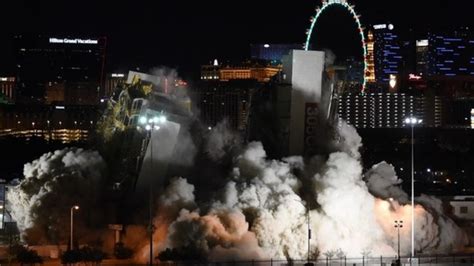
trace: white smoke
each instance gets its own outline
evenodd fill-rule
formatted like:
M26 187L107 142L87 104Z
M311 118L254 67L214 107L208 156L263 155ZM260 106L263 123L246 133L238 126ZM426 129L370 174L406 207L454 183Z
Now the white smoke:
M70 148L44 154L38 159L30 163L25 164L24 169L24 179L16 186L11 188L7 194L7 198L9 209L13 219L16 221L19 229L24 234L26 229L42 228L47 228L44 234L50 236L62 228L60 222L68 213L69 208L74 205L78 204L86 208L93 203L97 196L105 165L103 159L97 152L80 149Z
M358 159L360 158L360 154L359 150L362 146L362 140L354 127L346 123L345 121L341 120L338 125L338 131L336 135L336 139L333 141L336 148L336 150L347 153L352 157Z
M403 181L397 177L396 172L394 167L384 161L380 163L375 165L365 174L368 188L373 195L382 199L393 199L399 202L404 204L408 202L408 196L399 186Z
M319 248L324 252L340 249L344 251L348 256L356 257L361 255L364 250L371 250L373 253L383 255L391 255L393 249L385 243L382 229L377 222L374 210L374 203L375 199L369 192L361 177L362 168L359 161L346 153L338 152L330 155L324 170L320 175L316 175L318 192L317 197L317 201L320 205L321 209L314 212L315 228L316 236Z
M307 231L308 215L313 233L311 252L317 249L323 252L339 250L351 257L359 257L368 252L375 256L395 256L396 236L392 221L403 219L405 224L402 234L402 242L410 243L411 224L410 219L411 207L408 203L408 197L398 186L401 181L397 178L393 167L384 162L375 166L365 175L367 182L363 180L362 168L358 150L361 146L361 139L351 126L343 124L339 129L339 136L333 144L340 151L333 153L324 161L319 157L305 163L302 157L291 157L283 161L267 159L262 144L258 142L251 142L236 159L230 180L217 198L210 204L196 204L194 208L184 208L176 219L170 226L165 247L172 248L193 246L205 252L209 260L238 259L298 259L305 258L307 254ZM444 215L438 201L433 198L419 197L415 212L416 249L426 253L447 252L462 247L465 242L465 235L449 218ZM310 184L314 185L311 201L317 204L310 204L302 200L302 179L293 173L306 169L312 173ZM410 250L409 245L405 244L403 250L404 254L408 254ZM309 211L309 216L306 209L314 205Z
M165 191L160 198L160 202L164 207L171 208L177 208L179 209L187 207L190 208L194 207L195 203L194 202L195 198L194 193L194 186L188 183L186 179L180 177L176 177L171 179L171 181L169 185Z
M240 138L237 133L230 129L229 121L225 119L223 121L219 122L216 126L212 128L206 142L205 146L205 150L208 155L212 160L217 161L221 159L226 155L231 153L240 143Z
M197 188L182 177L173 178L159 199L158 217L154 221L156 230L154 236L156 252L169 248L184 248L191 247L200 251L211 261L253 259L301 259L307 256L308 222L313 232L310 252L314 254L316 249L323 253L339 250L349 257L357 257L368 251L375 256L394 256L397 238L393 225L393 220L404 220L404 226L401 236L403 254L410 253L411 219L411 207L406 193L402 191L393 166L383 162L375 166L364 175L360 160L361 140L354 128L343 124L339 129L338 137L332 144L338 151L330 154L327 158L321 156L308 159L293 157L277 160L268 159L262 144L258 142L249 143L234 160L234 167L229 176L216 176L211 178L226 180L226 185L219 191L207 192L214 195L211 201L199 202L195 196ZM103 160L98 153L79 149L66 149L46 154L24 167L25 179L8 193L12 215L22 231L37 227L50 228L49 231L57 232L71 205L93 206L104 168ZM426 253L445 253L462 249L467 237L453 221L443 214L442 202L434 197L422 196L416 199L415 216L416 250ZM148 248L145 244L137 245L139 261L146 260ZM226 144L216 147L226 155L230 146ZM224 155L218 153L217 159ZM59 201L62 206L55 206Z

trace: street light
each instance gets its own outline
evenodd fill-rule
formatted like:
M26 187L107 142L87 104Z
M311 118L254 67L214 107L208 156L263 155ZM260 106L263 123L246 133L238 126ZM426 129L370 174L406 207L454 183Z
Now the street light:
M79 206L77 205L75 205L70 208L70 249L73 250L73 236L74 222L73 224L74 218L74 210L78 210L79 208Z
M412 223L411 234L411 257L415 257L415 231L414 233L415 222L414 207L415 209L414 198L414 127L417 125L421 124L423 120L415 117L409 117L404 120L406 124L411 126L411 203L412 207L411 212Z
M307 223L308 237L307 245L308 243L307 252L307 265L310 265L310 248L311 234L310 221L310 217L309 210L306 206L307 219Z
M307 205L303 204L302 200L292 199L295 201L299 203L305 208L307 217L307 255L307 263L304 265L311 265L310 262L310 247L311 235L310 218L309 207L308 209Z
M167 120L166 116L162 115L160 116L156 116L149 118L145 116L141 116L139 119L139 123L144 126L145 130L149 132L148 136L150 145L150 172L153 173L153 144L152 131L161 129L160 128L159 124L164 124ZM149 265L153 265L153 234L154 230L153 225L153 184L150 184L149 191L149 244L150 248L149 253Z
M403 221L401 220L395 220L394 223L395 223L394 227L397 228L398 234L398 261L397 265L400 265L400 228L403 228Z

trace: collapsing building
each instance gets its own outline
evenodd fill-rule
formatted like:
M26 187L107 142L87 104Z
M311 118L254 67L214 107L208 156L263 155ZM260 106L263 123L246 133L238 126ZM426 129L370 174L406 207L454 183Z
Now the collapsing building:
M166 175L169 163L175 161L173 158L182 152L181 146L177 145L178 139L187 139L189 134L188 129L194 119L190 109L190 99L184 94L178 94L168 88L168 81L163 81L163 77L138 72L130 71L126 82L123 86L116 89L108 104L108 107L99 126L99 130L106 139L111 137L118 131L128 132L132 135L141 137L142 145L136 160L136 167L132 190L139 196L144 194L150 186L159 186Z
M283 58L283 70L279 79L266 95L260 94L255 97L254 107L271 106L269 110L251 110L251 138L262 138L260 126L263 120L268 121L264 116L268 114L271 118L274 130L263 137L275 143L266 146L278 146L278 151L274 151L276 156L301 155L314 155L317 149L324 145L319 139L324 139L321 134L326 134L327 125L331 124L335 117L337 108L333 105L334 81L326 67L326 53L322 51L291 50L289 54ZM263 104L265 101L271 104Z

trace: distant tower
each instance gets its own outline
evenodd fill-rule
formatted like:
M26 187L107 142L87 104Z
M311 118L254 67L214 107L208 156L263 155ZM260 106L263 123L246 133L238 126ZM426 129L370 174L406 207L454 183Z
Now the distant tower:
M375 68L375 76L377 84L385 88L389 88L390 75L399 76L402 64L401 42L400 38L394 29L393 24L379 24L377 25L373 25L374 50Z
M375 74L374 45L374 37L372 31L368 31L367 48L367 71L365 74L367 83L375 83L376 79Z

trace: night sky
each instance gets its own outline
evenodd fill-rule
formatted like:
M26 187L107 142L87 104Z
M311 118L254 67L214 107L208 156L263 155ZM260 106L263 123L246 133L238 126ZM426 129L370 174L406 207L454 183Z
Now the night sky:
M164 1L159 0L111 1L11 1L2 4L0 47L0 73L7 74L11 71L13 63L11 52L11 35L18 33L43 33L61 35L108 36L108 70L125 70L133 66L155 66L166 65L178 68L185 77L191 73L198 71L198 66L215 58L230 60L238 60L248 57L250 43L303 43L310 16L314 15L314 9L320 1L278 1L272 0L210 1L186 1L182 0ZM402 35L411 28L420 32L430 28L439 29L450 29L457 26L473 26L474 22L472 9L473 3L469 0L431 0L390 0L368 1L354 0L357 12L362 15L362 23L367 25L378 23L392 22L398 28ZM350 17L342 10L332 10L326 17L322 17L319 34L322 45L335 51L339 57L358 56L357 36Z

